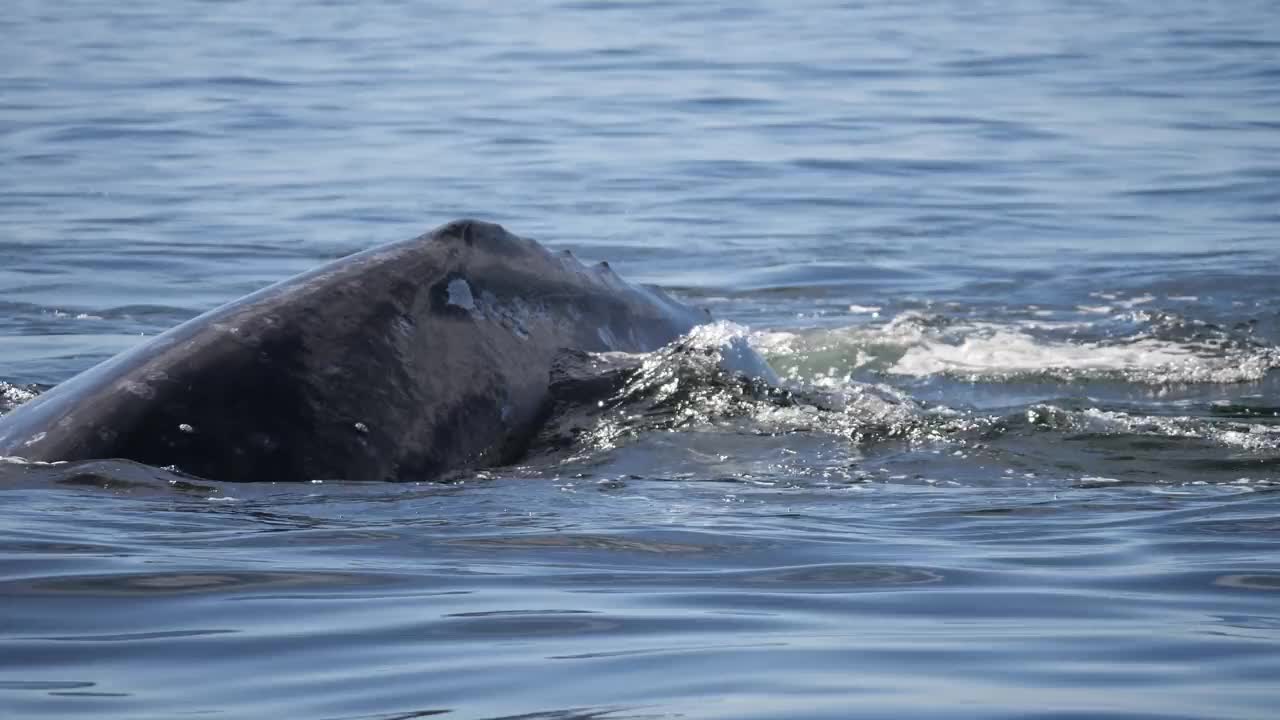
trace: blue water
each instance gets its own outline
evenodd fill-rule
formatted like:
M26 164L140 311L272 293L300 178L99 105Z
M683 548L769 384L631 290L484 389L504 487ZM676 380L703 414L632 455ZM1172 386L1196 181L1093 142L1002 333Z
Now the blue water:
M110 460L63 468L0 462L0 714L6 717L637 718L1057 717L1272 718L1280 701L1280 22L1275 2L613 2L435 3L17 2L0 17L0 410L199 312L329 259L472 215L668 288L726 320L715 332L749 339L795 387L825 399L810 407L740 397L666 356L643 403L620 406L572 451L443 483L230 485ZM672 372L694 383L676 398L659 391Z

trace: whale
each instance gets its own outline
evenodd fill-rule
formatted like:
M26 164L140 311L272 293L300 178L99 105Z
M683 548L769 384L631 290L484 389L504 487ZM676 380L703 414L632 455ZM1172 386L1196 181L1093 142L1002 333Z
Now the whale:
M626 282L605 263L589 265L490 223L467 219L451 222L419 237L372 248L334 261L204 313L75 376L0 417L0 455L36 462L125 459L217 481L433 480L458 472L517 461L549 414L551 373L565 353L647 352L663 347L711 318L707 311L686 305L656 287Z

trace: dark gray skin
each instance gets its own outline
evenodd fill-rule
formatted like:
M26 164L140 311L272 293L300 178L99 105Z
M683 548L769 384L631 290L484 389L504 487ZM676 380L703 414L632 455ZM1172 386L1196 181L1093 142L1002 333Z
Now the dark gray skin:
M432 479L454 470L506 463L518 458L548 412L549 371L561 350L641 352L656 349L710 318L655 289L628 284L603 264L591 267L485 222L455 221L421 237L346 257L206 313L78 375L0 419L0 454L41 461L123 458L223 481Z

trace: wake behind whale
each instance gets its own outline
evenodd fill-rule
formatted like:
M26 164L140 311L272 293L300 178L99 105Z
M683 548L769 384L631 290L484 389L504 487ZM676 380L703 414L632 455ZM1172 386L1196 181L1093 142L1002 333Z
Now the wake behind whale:
M455 470L504 463L518 458L549 416L552 367L565 352L651 352L710 318L654 288L629 284L603 264L591 267L491 224L466 220L450 223L420 237L351 255L210 311L78 375L0 418L0 454L41 462L124 458L218 480L430 479Z

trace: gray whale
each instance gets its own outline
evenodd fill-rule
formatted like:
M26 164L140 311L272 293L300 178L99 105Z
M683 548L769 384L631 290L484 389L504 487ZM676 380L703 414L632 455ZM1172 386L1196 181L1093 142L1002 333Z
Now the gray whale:
M505 463L517 459L548 413L550 373L562 350L648 352L668 343L710 317L654 288L627 283L603 263L588 268L566 253L556 253L493 224L462 219L419 237L348 256L205 313L62 383L0 419L0 454L41 462L123 458L221 481L432 479L454 470Z

